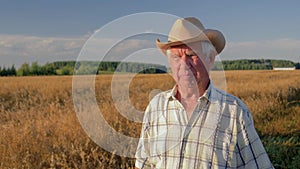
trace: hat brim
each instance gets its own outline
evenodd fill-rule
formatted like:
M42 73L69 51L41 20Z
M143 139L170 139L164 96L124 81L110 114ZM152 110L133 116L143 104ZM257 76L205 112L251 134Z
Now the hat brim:
M221 53L225 46L225 39L222 33L216 30L207 29L205 30L204 30L202 34L194 38L183 40L176 41L164 43L160 42L160 40L158 39L156 40L156 44L159 49L165 54L166 54L166 50L171 47L181 45L187 45L194 42L207 41L211 43L215 48L217 53Z

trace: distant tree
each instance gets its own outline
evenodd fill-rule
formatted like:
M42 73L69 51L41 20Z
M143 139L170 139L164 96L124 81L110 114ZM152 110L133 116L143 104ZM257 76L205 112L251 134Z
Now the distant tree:
M294 65L295 64L291 61L283 60L272 60L271 62L273 67L293 67Z
M12 67L10 69L10 76L16 76L17 74L17 73L16 69L14 65L12 65Z
M16 74L16 70L13 64L10 68L3 67L2 69L0 66L0 76L15 76Z
M17 70L17 75L20 76L26 76L30 75L30 68L28 63L23 63L25 64L22 64L20 68Z
M43 73L41 68L38 64L37 62L33 62L30 67L29 69L30 73L30 75L42 75Z
M70 75L71 73L71 71L69 67L67 66L66 66L62 68L60 73L62 74L60 75Z
M43 75L56 75L56 69L54 64L52 63L49 63L45 64L42 68Z
M269 70L274 68L272 67L291 67L296 66L292 61L282 60L273 60L265 59L267 60L261 59L260 60L254 59L250 60L244 59L241 60L232 60L222 61L222 63L224 70L254 70L269 69Z
M80 67L76 70L76 74L97 74L98 70L96 66L91 64L87 62L85 63L81 63Z
M222 62L218 61L214 63L212 70L223 70L224 68Z
M299 63L295 63L295 67L296 69L300 69L300 63L298 62Z
M5 67L1 69L0 76L7 76L8 74L8 72L6 68Z

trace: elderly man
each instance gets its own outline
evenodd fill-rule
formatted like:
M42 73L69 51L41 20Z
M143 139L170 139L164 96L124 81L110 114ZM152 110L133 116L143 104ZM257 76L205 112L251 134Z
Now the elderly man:
M215 56L223 50L225 45L225 39L221 32L205 28L198 19L191 17L190 18L178 19L174 24L170 31L167 43L162 43L157 39L157 46L164 53L168 59L172 70L172 75L176 83L175 87L171 90L159 94L151 100L145 112L142 130L140 139L136 153L136 168L163 168L170 169L219 168L273 168L259 137L255 130L251 113L241 100L214 87L209 75L209 71L214 63Z

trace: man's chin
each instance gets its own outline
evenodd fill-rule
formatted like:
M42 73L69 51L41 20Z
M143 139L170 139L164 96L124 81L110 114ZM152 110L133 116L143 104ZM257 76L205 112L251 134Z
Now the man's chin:
M197 82L193 79L182 79L177 83L182 87L192 87L197 86Z

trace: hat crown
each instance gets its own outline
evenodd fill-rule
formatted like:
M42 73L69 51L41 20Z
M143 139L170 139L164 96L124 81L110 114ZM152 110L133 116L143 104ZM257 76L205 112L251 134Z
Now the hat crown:
M206 29L198 19L194 17L187 17L189 18L180 19L176 20L171 29L169 33L168 39L168 43L161 43L159 39L156 40L157 47L161 49L161 51L165 54L166 49L170 48L170 47L184 44L186 45L190 43L198 42L202 41L206 41L212 44L216 50L217 53L220 53L224 49L226 41L224 36L220 31L211 29Z
M171 29L169 33L168 41L171 42L178 41L182 41L200 36L200 35L205 29L201 22L196 18L192 17L187 17L189 18L180 19L176 20Z

